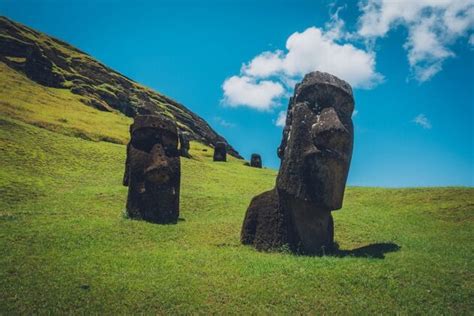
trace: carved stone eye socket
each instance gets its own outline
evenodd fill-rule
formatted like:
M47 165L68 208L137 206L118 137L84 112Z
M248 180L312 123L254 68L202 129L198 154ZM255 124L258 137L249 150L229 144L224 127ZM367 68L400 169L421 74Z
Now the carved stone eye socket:
M133 146L138 149L143 151L150 152L154 145L162 142L161 140L161 136L158 130L153 128L143 128L137 130L133 133L131 141Z
M352 97L345 93L341 94L339 89L331 86L319 86L318 89L311 88L303 89L299 94L295 100L306 103L307 105L314 113L319 114L326 108L331 107L335 109L343 120L350 119L354 108L354 102Z

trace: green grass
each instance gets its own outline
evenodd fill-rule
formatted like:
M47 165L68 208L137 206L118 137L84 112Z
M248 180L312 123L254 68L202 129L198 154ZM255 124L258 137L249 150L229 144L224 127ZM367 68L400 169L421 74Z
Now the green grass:
M275 170L244 167L242 161L232 158L226 163L212 163L212 150L198 143L191 143L193 159L182 159L181 221L176 225L157 225L126 219L123 215L127 189L121 185L125 155L125 145L100 141L105 136L126 141L130 120L117 113L105 113L84 106L65 90L44 88L5 68L3 70L0 85L16 80L7 90L0 89L0 250L0 314L91 313L143 313L294 314L348 313L361 314L374 313L473 314L474 189L465 188L393 189L351 187L347 189L343 209L335 213L336 238L341 250L338 256L312 257L280 253L261 253L239 243L239 234L245 210L253 196L274 186ZM370 251L356 250L367 245Z

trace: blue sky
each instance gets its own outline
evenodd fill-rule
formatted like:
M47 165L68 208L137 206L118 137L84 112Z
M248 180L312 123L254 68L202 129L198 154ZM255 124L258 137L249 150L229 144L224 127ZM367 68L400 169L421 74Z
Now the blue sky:
M356 103L354 152L348 183L352 185L398 187L403 186L474 185L473 139L474 75L474 1L432 0L385 2L381 0L341 1L96 1L43 1L0 0L0 14L71 43L134 80L172 97L203 117L248 159L252 152L262 153L264 165L276 169L280 164L275 152L281 138L282 128L277 126L279 114L285 110L294 84L306 71L321 70L331 72L353 84Z

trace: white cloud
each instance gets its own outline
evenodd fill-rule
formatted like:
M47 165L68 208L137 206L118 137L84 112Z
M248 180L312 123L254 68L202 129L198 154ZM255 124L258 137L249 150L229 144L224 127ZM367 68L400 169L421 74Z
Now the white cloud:
M355 108L352 114L352 118L353 118L358 115L359 111L356 109Z
M427 81L442 69L443 61L455 55L448 47L460 38L467 36L474 26L474 0L420 0L414 1L408 0L404 1L382 0L368 0L360 2L360 7L362 11L362 15L359 19L358 35L367 40L373 41L377 38L386 36L389 31L401 25L408 29L408 37L404 47L407 51L410 68L415 78L421 82Z
M284 94L284 88L280 83L267 80L258 81L253 78L246 76L232 76L223 82L224 98L223 103L232 107L245 106L262 111L269 110L278 103L275 101Z
M375 54L371 51L367 51L348 43L339 45L338 40L349 38L349 33L345 32L345 24L338 16L339 8L331 17L325 28L310 27L302 32L295 32L286 40L286 50L265 51L253 58L250 62L243 64L240 71L240 75L228 78L223 84L224 96L223 103L232 106L245 106L261 110L268 110L277 105L277 100L294 87L295 83L299 81L307 73L318 70L331 73L347 81L355 88L371 88L383 80L383 76L375 71Z
M335 36L340 36L340 30L335 31L332 29L327 32L320 28L311 27L302 32L294 32L287 40L286 45L287 53L280 50L273 52L265 52L257 56L251 61L243 66L242 73L247 76L252 76L258 78L266 78L272 76L279 76L282 78L292 78L296 77L300 78L309 72L317 70L331 73L347 81L355 88L370 88L381 81L382 76L375 71L375 54L356 47L351 44L338 44L335 40Z
M215 121L220 125L227 128L232 128L236 126L237 125L231 122L228 122L228 121L218 116L216 116L215 118L214 116L214 121Z
M273 52L266 51L262 53L256 57L250 62L242 66L241 72L246 75L254 77L267 77L276 74L282 70L283 66L282 64L283 52L279 50Z
M286 123L286 118L287 112L285 111L280 111L278 115L276 120L274 122L275 125L279 127L285 127Z
M387 35L394 28L402 26L408 30L407 38L403 46L407 51L407 57L412 77L421 82L427 81L442 70L444 61L455 56L450 47L461 38L465 38L474 50L474 38L472 32L474 28L474 0L360 0L359 5L362 13L358 20L357 32L351 33L346 30L345 22L338 16L342 8L338 7L324 27L310 27L302 32L296 32L288 37L285 48L260 53L248 62L243 64L238 75L228 78L223 85L224 94L223 103L233 107L245 106L259 110L269 110L277 106L279 99L293 89L294 83L300 80L307 73L317 70L333 74L348 82L355 88L371 89L385 79L376 69L376 54L374 50L376 40ZM365 48L359 47L355 43L365 42Z
M424 128L425 129L431 129L432 127L431 123L427 117L425 116L427 115L420 113L422 114L417 115L413 120L414 123Z

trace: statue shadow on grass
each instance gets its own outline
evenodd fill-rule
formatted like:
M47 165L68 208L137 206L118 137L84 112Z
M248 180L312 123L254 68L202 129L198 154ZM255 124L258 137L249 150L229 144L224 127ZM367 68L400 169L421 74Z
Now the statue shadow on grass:
M337 257L346 257L367 258L384 259L386 253L399 251L402 248L398 245L390 242L391 243L377 243L371 244L350 250L345 250L339 249L337 243L334 250L327 255Z

